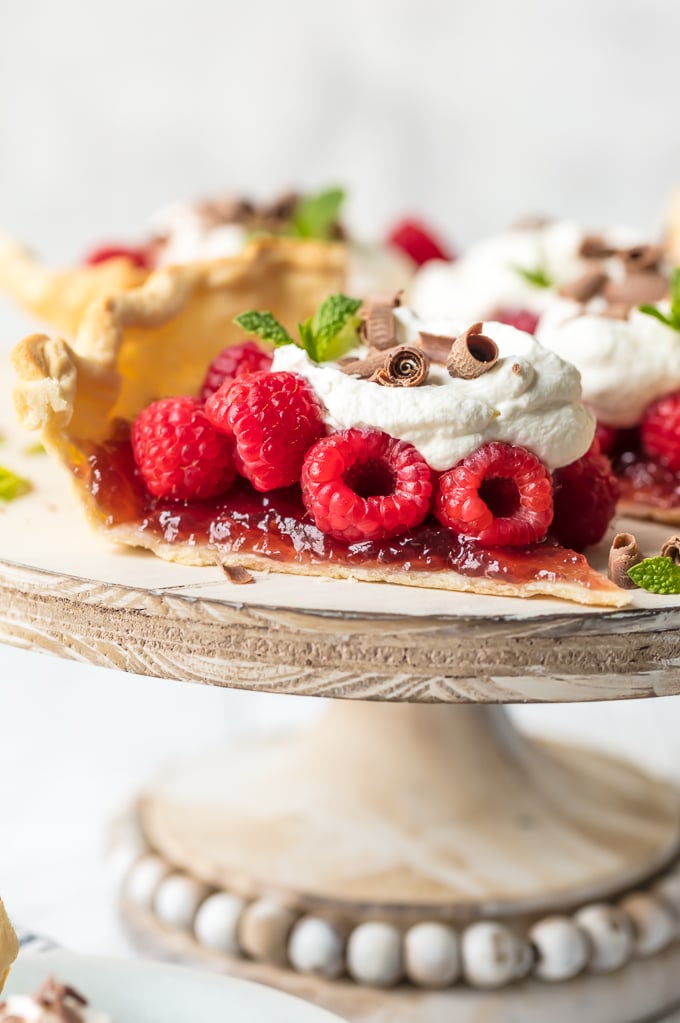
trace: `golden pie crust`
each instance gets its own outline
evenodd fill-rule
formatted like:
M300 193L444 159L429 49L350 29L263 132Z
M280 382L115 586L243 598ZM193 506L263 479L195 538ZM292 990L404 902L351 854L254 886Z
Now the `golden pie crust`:
M0 898L0 993L2 991L11 967L19 952L19 943L15 932L5 910L2 900Z
M88 311L74 344L42 335L27 337L11 354L18 376L14 399L21 423L29 429L41 429L45 447L69 469L77 495L92 524L118 543L146 547L165 558L189 564L217 564L267 570L511 596L552 596L587 604L618 607L629 603L630 595L590 568L585 583L567 573L561 579L537 578L521 584L451 571L409 571L389 566L365 567L339 563L313 564L271 561L267 556L243 549L230 553L206 543L172 544L132 523L111 525L86 481L88 457L93 444L101 444L119 435L120 420L130 423L141 409L162 395L198 393L207 366L226 341L241 333L232 324L233 317L247 308L269 308L290 326L313 310L320 299L318 263L307 244L265 240L230 262L167 268L156 271L140 286L98 301ZM326 294L337 289L338 279L344 272L344 249L326 245ZM222 326L219 332L206 330L206 324L219 320ZM291 304L294 292L295 318Z

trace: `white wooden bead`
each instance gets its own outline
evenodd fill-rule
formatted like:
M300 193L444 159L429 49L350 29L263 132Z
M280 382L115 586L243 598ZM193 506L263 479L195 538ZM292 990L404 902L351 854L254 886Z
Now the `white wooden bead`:
M439 922L424 922L409 928L404 939L404 958L406 975L412 983L425 988L445 988L455 983L460 973L460 960L458 936L451 927Z
M653 891L657 894L667 903L671 906L680 921L680 873L674 873L664 877L653 886Z
M484 921L472 925L463 932L461 943L463 973L469 984L482 988L495 988L503 986L520 976L527 961L526 950L522 941L506 926L497 922Z
M293 968L301 972L333 978L337 977L344 971L343 942L341 934L329 921L317 917L309 916L297 921L291 933L288 946L288 957Z
M155 893L160 883L171 871L169 865L161 858L152 853L141 858L131 869L126 879L124 887L124 894L126 899L138 906L147 909L152 909Z
M294 912L273 899L262 899L248 905L241 916L239 927L239 942L241 947L248 955L257 960L282 965L287 965L287 951L288 937L297 918Z
M159 885L154 898L154 909L157 916L163 923L186 930L191 930L197 909L207 894L207 889L205 885L194 878L184 874L176 873L164 878Z
M673 912L667 904L650 892L636 892L620 900L620 906L631 918L634 929L634 949L637 956L643 957L652 956L668 946L676 935L677 925Z
M347 966L352 977L359 983L377 987L391 987L398 983L402 975L402 936L399 930L392 925L380 922L366 922L356 927L350 935L347 948Z
M536 948L537 956L533 971L540 979L548 981L561 981L569 979L580 973L587 963L589 948L587 938L574 921L566 917L554 916L540 920L530 928L529 938Z
M591 946L589 968L592 972L603 973L616 970L629 961L632 956L634 947L634 935L632 923L628 915L619 906L595 903L584 907L574 915L575 921L588 937Z
M237 895L225 892L217 892L205 899L197 911L194 922L194 933L197 939L203 946L232 955L238 955L240 951L238 932L240 918L247 905L246 901Z

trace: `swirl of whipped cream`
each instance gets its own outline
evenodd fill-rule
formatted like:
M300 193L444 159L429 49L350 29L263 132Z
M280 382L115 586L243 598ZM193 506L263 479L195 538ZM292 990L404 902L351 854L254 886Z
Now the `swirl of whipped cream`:
M569 359L581 373L584 400L593 410L598 420L609 426L623 428L634 426L641 421L646 406L655 399L680 388L680 334L653 317L633 308L625 321L597 314L598 299L590 303L585 313L577 302L557 299L542 316L537 329L537 335L541 343L565 359ZM669 303L658 303L659 309L668 313Z
M541 345L531 335L504 324L489 321L482 328L498 345L500 358L492 370L472 380L452 378L443 366L432 363L427 384L410 388L390 388L344 374L335 363L315 364L298 346L288 345L275 350L273 369L295 372L306 378L325 407L325 421L333 431L356 427L372 427L414 444L433 470L446 471L488 441L496 440L524 446L534 451L551 470L577 460L590 446L594 432L594 418L582 403L579 373L573 367ZM417 343L420 331L454 336L470 325L445 321L420 321L411 311L402 307L395 310L399 343Z
M432 261L424 265L415 276L408 291L407 302L421 317L445 316L471 321L492 317L501 308L521 308L540 314L555 298L555 288L580 276L590 265L578 254L586 232L579 224L565 220L557 220L532 227L511 229L478 242L470 247L462 258L453 263ZM598 234L607 242L616 247L637 244L642 240L638 233L624 227L616 227ZM543 271L552 286L546 287L532 284L522 272Z

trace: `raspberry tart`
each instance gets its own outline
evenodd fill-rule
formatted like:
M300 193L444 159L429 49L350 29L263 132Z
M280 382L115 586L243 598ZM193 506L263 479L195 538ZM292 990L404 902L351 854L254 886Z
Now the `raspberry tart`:
M577 371L526 334L502 323L475 324L461 331L450 324L423 323L391 299L365 303L337 294L325 300L314 315L301 323L297 341L271 313L250 312L236 317L243 338L225 366L220 354L199 349L180 328L189 293L170 296L163 270L141 287L91 309L75 346L39 335L25 339L12 354L19 376L15 402L24 426L41 429L46 448L66 465L91 522L112 541L149 548L162 557L190 564L221 564L229 569L278 571L508 595L550 595L587 603L620 606L629 596L591 568L577 548L601 538L615 506L610 477L592 449L594 419L582 403ZM597 535L572 529L568 548L552 526L558 504L589 500L582 481L602 477ZM274 349L271 366L264 352L254 361L253 335ZM559 476L571 465L574 478ZM572 466L583 461L581 476Z

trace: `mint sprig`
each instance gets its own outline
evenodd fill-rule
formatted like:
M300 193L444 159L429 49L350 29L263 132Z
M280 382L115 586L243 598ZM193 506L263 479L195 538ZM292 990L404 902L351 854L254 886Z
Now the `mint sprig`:
M635 584L641 588L650 592L661 594L680 594L680 567L671 558L659 556L645 559L630 568L628 574Z
M330 188L314 195L303 196L298 201L293 211L291 219L291 233L295 236L302 238L311 238L327 240L332 237L334 229L338 222L341 208L345 198L345 192L339 188Z
M314 315L298 325L299 344L316 363L338 359L359 343L359 328L361 320L357 314L362 303L360 299L353 299L340 293L328 297L319 307ZM235 322L247 333L253 333L277 347L296 343L282 324L269 312L249 311L236 317Z
M526 281L534 286L542 288L550 288L554 286L554 282L549 275L545 267L538 266L534 269L526 268L513 264L512 269L526 280Z
M295 342L283 325L269 312L248 311L235 317L234 321L247 333L256 335L266 341L270 342L277 347Z
M27 480L21 477L8 468L0 466L0 500L8 502L13 500L29 492L32 488L32 484Z
M664 313L655 306L648 304L643 304L638 307L640 312L654 317L661 322L668 326L673 330L680 331L680 268L675 268L672 273L670 281L670 312L668 315Z

